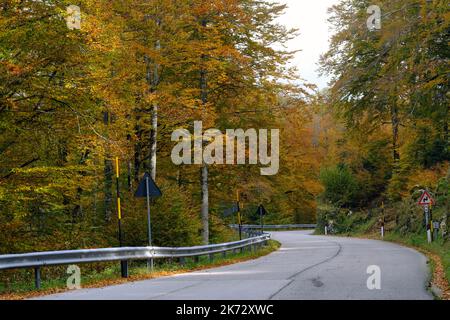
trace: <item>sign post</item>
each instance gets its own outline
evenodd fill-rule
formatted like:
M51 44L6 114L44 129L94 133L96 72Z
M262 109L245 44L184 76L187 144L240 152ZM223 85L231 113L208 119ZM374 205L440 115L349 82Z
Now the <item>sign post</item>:
M264 233L264 216L268 213L262 204L258 207L257 214L259 215L260 219L261 233Z
M238 189L236 193L237 197L237 212L238 216L239 232L239 237L241 241L242 239L242 222L240 208L240 198L239 191Z
M148 243L151 248L152 244L151 220L150 198L154 198L162 196L162 192L161 191L148 173L145 173L143 178L140 182L137 190L134 197L145 197L147 204L147 216L148 238ZM149 269L153 270L153 259L148 259L148 265Z
M422 194L419 200L418 204L422 206L424 210L426 229L427 235L427 239L428 243L432 243L432 233L431 229L432 225L431 208L431 207L434 203L434 200L429 193L425 190Z
M436 240L438 239L439 235L440 224L439 221L434 221L433 224L433 239Z
M261 234L265 233L264 232L264 220L265 210L263 206L261 205L259 208L260 222L261 230Z
M152 244L151 227L151 219L150 204L149 185L149 177L145 177L146 185L146 191L147 209L147 213L148 231L148 237L149 245L151 248Z
M428 243L430 243L432 242L431 229L431 223L430 214L430 210L428 205L425 205L423 206L424 210L426 227L427 239Z

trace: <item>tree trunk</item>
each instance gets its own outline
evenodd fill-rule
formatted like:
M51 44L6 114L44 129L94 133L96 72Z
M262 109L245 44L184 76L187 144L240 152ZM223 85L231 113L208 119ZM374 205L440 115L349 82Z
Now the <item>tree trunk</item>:
M398 140L399 136L399 126L400 124L398 116L398 109L396 105L394 104L391 108L391 112L392 132L392 140L393 154L394 164L396 168L398 164L398 163L400 159Z
M127 166L127 186L129 191L132 191L133 187L132 176L132 162L130 161L128 161Z
M203 163L201 170L201 195L202 199L201 203L201 217L203 230L202 235L203 242L205 245L209 244L209 201L208 178L208 168L206 163ZM200 72L200 84L202 105L205 106L207 103L208 98L207 85L207 72L202 65ZM206 27L207 23L206 19L202 19L202 27ZM202 62L205 62L206 58L206 54L201 54Z
M76 222L77 219L82 220L84 215L83 211L82 200L82 196L84 191L82 187L78 185L76 197L77 203L73 211L73 222ZM90 154L90 150L88 148L86 151L82 153L79 163L80 167L81 166L85 165L88 159ZM83 177L87 176L85 175L87 174L80 170L79 174Z
M108 149L105 154L104 167L104 178L105 182L104 189L104 217L106 222L110 222L112 215L112 185L113 165L110 154ZM110 122L110 114L106 111L104 114L104 125L108 126Z
M105 180L104 195L104 204L105 221L108 222L111 220L112 214L112 182L113 164L111 160L109 159L105 159L104 166L104 176Z
M201 170L201 195L202 199L201 216L203 230L202 235L203 244L209 244L209 201L208 178L208 166L205 164L203 164Z
M449 144L449 125L448 125L450 120L449 113L449 108L446 108L446 110L444 120L443 133L443 137L445 145L445 150L448 150Z
M150 135L150 172L151 176L154 181L156 180L157 155L157 137L158 115L158 108L156 104L153 106L151 123L152 127Z
M141 150L142 152L141 141L142 133L141 129L139 125L137 125L135 129L137 138L137 140L134 145L134 179L136 183L139 182L140 175L141 159ZM139 121L139 117L137 117L136 121Z
M158 105L155 103L153 103L151 114L151 120L150 143L150 148L149 160L150 164L149 166L151 178L156 181L157 154L157 137L158 115ZM156 91L157 87L159 83L159 65L156 63L153 64L153 73L150 59L147 57L145 57L147 65L147 81L149 86L149 90L153 95ZM159 40L155 43L155 49L158 50L161 48ZM160 26L161 21L157 21L158 26Z

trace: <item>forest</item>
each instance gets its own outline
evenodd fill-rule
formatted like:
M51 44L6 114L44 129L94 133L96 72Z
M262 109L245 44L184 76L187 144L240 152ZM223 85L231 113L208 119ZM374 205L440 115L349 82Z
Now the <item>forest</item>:
M330 22L336 30L329 51L322 56L320 70L332 77L328 89L321 90L301 79L301 72L289 64L294 54L284 46L302 30L289 30L277 20L287 8L284 4L266 0L174 0L70 1L1 0L0 5L0 254L55 250L118 246L117 227L116 170L120 172L121 220L125 246L139 246L147 244L147 213L144 199L133 196L145 171L150 174L164 195L152 201L152 229L155 246L184 246L222 242L237 236L226 226L236 222L236 217L222 214L239 199L244 223L260 223L256 209L262 203L267 210L266 223L334 223L337 229L349 230L348 216L354 213L351 223L377 221L385 205L389 229L405 233L423 231L422 213L416 203L422 189L430 190L435 198L434 217L441 222L448 240L448 225L450 192L449 149L449 9L447 0L377 0L383 11L381 30L367 29L367 9L373 2L364 0L344 0L330 9ZM244 165L175 165L171 159L173 131L183 129L193 132L194 121L202 121L204 129L280 129L279 173L272 176L261 176L260 167L248 163ZM68 26L68 5L77 5L80 9L80 28Z

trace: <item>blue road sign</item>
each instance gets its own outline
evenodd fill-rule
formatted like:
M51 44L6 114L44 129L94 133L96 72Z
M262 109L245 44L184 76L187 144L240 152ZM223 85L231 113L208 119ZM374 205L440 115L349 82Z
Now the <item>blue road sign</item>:
M162 196L162 192L156 184L148 173L145 173L144 177L143 178L140 182L134 197L147 197L147 178L148 180L148 184L149 188L148 193L149 197L154 198Z

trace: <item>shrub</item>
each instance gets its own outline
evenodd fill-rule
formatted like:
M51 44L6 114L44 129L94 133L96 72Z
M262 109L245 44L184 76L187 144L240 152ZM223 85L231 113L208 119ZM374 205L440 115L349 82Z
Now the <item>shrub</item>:
M358 197L358 184L354 176L347 166L342 165L332 167L323 169L320 174L320 180L326 190L322 194L323 199L335 205L343 207L349 207L357 203Z

